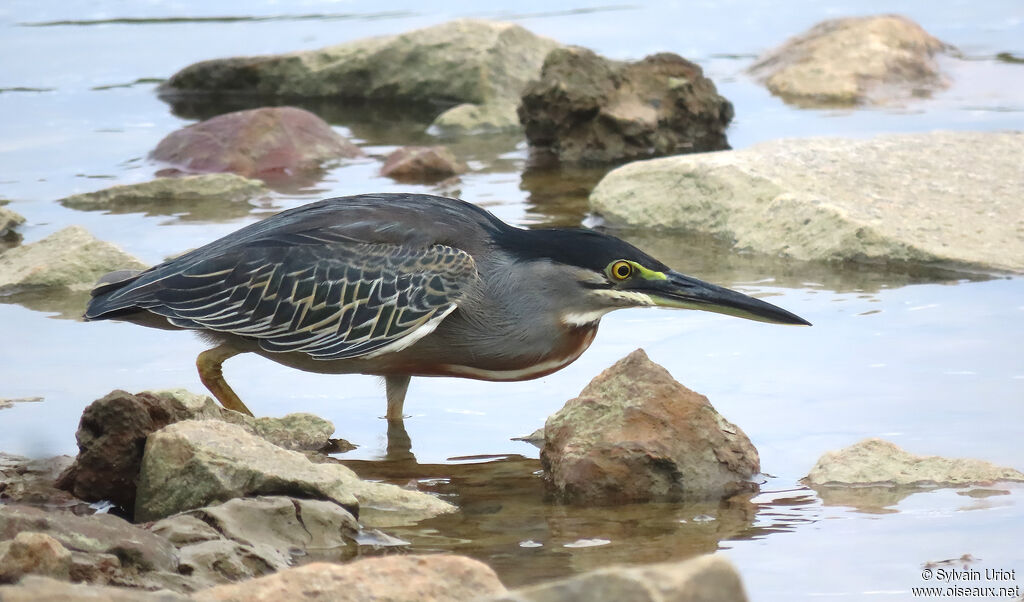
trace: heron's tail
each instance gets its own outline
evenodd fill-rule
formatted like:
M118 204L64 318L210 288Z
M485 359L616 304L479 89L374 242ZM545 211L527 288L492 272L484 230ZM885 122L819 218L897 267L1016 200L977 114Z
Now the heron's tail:
M91 292L91 298L83 316L86 320L101 319L109 316L109 314L127 309L108 302L108 297L113 293L133 283L144 272L141 270L119 270L105 274L99 279Z

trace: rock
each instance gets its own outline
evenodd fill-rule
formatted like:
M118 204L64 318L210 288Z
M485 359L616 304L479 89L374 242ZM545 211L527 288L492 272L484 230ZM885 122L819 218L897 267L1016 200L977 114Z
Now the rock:
M318 169L324 161L362 156L362 151L333 130L328 124L311 112L293 107L266 107L223 114L173 132L162 140L151 153L151 158L169 163L187 172L231 172L248 177L276 178L297 176Z
M144 269L146 265L109 243L98 240L82 227L70 226L36 242L13 248L0 254L0 295L36 289L63 287L75 291L88 291L100 276L118 269Z
M697 231L733 241L735 249L807 260L890 262L937 262L1015 270L1024 270L1024 181L1024 132L936 132L922 134L895 134L866 139L819 138L779 140L757 144L744 150L663 158L633 163L611 171L592 191L589 205L612 226Z
M291 449L322 449L331 443L330 436L335 429L330 422L309 414L291 414L281 418L255 418L224 409L208 396L195 395L183 390L131 394L117 390L90 404L83 413L76 436L80 452L73 464L58 479L57 486L86 501L110 501L122 508L130 515L134 507L141 462L147 437L153 432L175 422L190 419L216 419L238 424L249 432L260 436L277 445Z
M341 560L356 554L355 541L360 527L354 517L343 508L331 502L275 496L263 496L254 498L236 499L217 505L202 508L157 522L153 526L153 531L181 540L186 533L201 537L195 541L211 541L209 531L200 531L193 521L197 519L209 527L218 538L228 539L260 551L262 556L279 559L286 566L298 558L312 553L320 557Z
M47 534L28 531L22 531L15 536L13 540L0 542L0 583L16 581L25 575L32 574L66 580L70 578L71 553L57 540Z
M403 182L434 182L448 177L466 172L468 168L465 164L458 161L453 153L447 148L443 146L413 146L399 148L388 156L380 171L381 175Z
M48 512L28 506L11 504L0 507L0 541L11 539L23 531L39 532L54 538L70 551L92 554L107 554L116 556L125 570L132 572L157 571L177 571L177 559L173 546L162 538L110 514L97 514L90 516L78 516L65 512Z
M0 205L0 240L8 239L14 235L14 228L25 222L25 218L14 211Z
M74 459L67 456L60 456L42 459L30 459L0 452L0 504L22 504L46 508L60 508L82 513L89 513L88 504L55 487L55 482L60 474L70 466Z
M161 95L172 99L183 94L245 94L263 97L305 98L330 98L434 104L478 104L480 115L489 115L484 121L510 126L519 124L513 109L526 82L537 77L546 54L559 45L555 41L537 36L518 25L468 19L448 22L398 35L362 39L317 50L269 56L220 59L200 62L177 72L161 86ZM461 108L464 117L470 110Z
M447 136L482 134L516 131L521 128L517 113L517 102L496 101L488 104L463 103L450 108L436 117L429 131Z
M153 532L161 535L179 547L181 570L189 575L193 589L265 575L286 568L295 563L313 560L341 561L350 559L358 553L356 542L359 527L354 517L338 505L330 502L274 496L230 500L223 504L205 507L156 522L150 527Z
M676 382L664 368L650 361L639 348L597 376L580 394L547 420L541 459L549 483L561 498L578 503L625 503L658 500L692 500L713 499L756 488L750 480L759 470L758 453L743 431L719 415L706 398Z
M315 464L300 453L283 449L251 434L239 426L218 421L189 420L168 426L148 437L143 458L135 509L136 520L154 520L221 501L253 495L292 495L296 497L329 500L358 515L360 506L366 511L360 517L365 523L375 526L389 526L391 520L405 523L456 510L453 506L430 495L386 484L363 482L349 469L339 464L327 463Z
M284 558L263 554L249 546L225 539L218 539L184 546L179 550L179 560L181 568L187 573L194 584L208 587L214 585L250 579L270 574L289 567Z
M164 177L141 183L115 186L97 191L69 196L58 201L62 206L82 210L104 210L116 213L137 212L147 212L153 214L181 213L183 209L200 213L210 205L239 204L267 194L269 190L263 182L228 173L215 173L177 177Z
M721 554L700 556L680 562L655 564L636 567L615 566L599 569L565 579L514 590L505 595L490 598L488 602L537 602L583 600L590 602L649 601L722 602L744 602L748 599L739 574L733 564Z
M16 585L0 586L0 599L4 602L79 602L93 601L114 602L188 602L188 597L164 590L153 592L127 588L71 583L43 577L27 577Z
M712 81L704 77L700 66L671 53L656 54L634 63L610 61L585 48L567 47L553 50L545 60L540 80L530 84L523 93L518 112L531 148L552 155L564 163L607 163L661 155L729 149L724 131L734 114L731 103L719 95Z
M143 448L149 434L183 417L174 415L170 407L151 393L130 394L124 391L116 390L88 405L82 415L76 435L79 453L74 463L58 479L57 486L86 501L107 500L129 511L133 508Z
M435 555L411 555L368 558L344 565L321 563L309 564L250 581L220 586L196 592L194 599L198 602L275 602L279 600L357 602L372 600L377 602L422 601L466 601L502 594L505 590L492 569L479 561L456 555L439 554Z
M838 451L825 452L804 480L810 486L862 486L866 485L919 486L985 484L997 481L1013 481L1024 482L1024 473L1012 468L996 466L986 461L971 459L951 459L938 456L920 456L912 454L889 442L876 438L870 438Z
M840 18L821 22L806 32L787 41L781 46L762 55L750 68L750 73L767 86L772 93L803 106L818 106L885 103L903 99L930 95L932 91L945 88L949 84L936 62L936 54L953 49L929 34L916 23L899 15Z

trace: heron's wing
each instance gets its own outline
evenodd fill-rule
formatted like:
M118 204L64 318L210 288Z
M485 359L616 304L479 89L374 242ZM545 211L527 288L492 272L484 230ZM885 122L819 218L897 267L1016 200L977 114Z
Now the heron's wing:
M322 360L353 358L407 347L433 330L440 321L457 306L472 281L478 278L475 263L469 253L443 244L419 248L390 244L360 243L321 234L314 239L258 242L198 261L136 289L133 305L167 317L176 326L211 330L255 339L262 349L272 352L300 351Z

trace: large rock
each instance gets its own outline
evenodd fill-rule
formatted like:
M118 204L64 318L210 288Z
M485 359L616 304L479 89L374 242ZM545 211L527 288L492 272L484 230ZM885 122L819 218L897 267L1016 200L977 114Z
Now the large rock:
M909 453L892 443L876 438L869 438L841 450L825 452L804 480L811 486L851 486L858 487L872 485L899 486L922 486L983 484L998 481L1013 481L1024 482L1024 473L1012 468L996 466L986 461L971 459L953 459L936 456L921 456Z
M153 592L129 588L66 582L46 577L27 577L16 585L0 586L0 599L4 602L122 602L189 602L186 596L165 590Z
M153 214L178 214L184 211L201 215L211 212L211 207L216 207L221 211L231 205L243 205L248 208L248 200L268 194L268 189L263 182L230 173L216 173L177 177L164 177L141 183L115 186L92 192L72 195L59 200L63 206L81 210L103 210L115 213L142 212Z
M936 63L936 55L951 48L908 19L897 15L840 18L819 23L806 32L787 41L781 46L762 55L750 69L751 74L764 83L770 91L786 100L803 105L846 105L862 103L882 103L926 95L949 84Z
M197 592L193 598L198 602L238 602L317 601L360 602L371 600L378 602L450 602L476 600L482 597L503 594L505 590L492 569L477 560L455 555L408 555L370 558L343 565L323 563L313 563L249 581L219 586Z
M398 148L388 156L380 171L381 175L403 182L435 182L467 171L467 166L459 161L449 149L443 146L415 146Z
M962 264L1017 270L1024 269L1024 153L1024 132L936 132L920 134L895 134L866 139L811 138L768 141L743 150L665 158L632 163L610 172L592 191L589 204L610 226L696 231L733 241L736 249L807 260L916 261Z
M91 501L109 500L130 513L134 507L141 463L147 436L171 423L189 419L218 419L236 423L252 433L264 436L273 443L295 449L320 449L327 445L334 426L327 421L308 414L294 414L279 418L255 418L227 410L219 406L210 397L194 395L182 390L132 394L117 390L92 403L84 410L76 436L80 451L73 465L61 475L56 485L84 500Z
M181 94L247 94L268 97L335 98L363 100L453 104L470 103L481 107L475 125L464 107L455 129L471 131L496 124L507 127L519 127L514 111L516 100L527 82L537 77L546 54L559 45L555 41L535 35L518 25L477 20L457 20L397 35L362 39L317 50L261 57L245 57L211 60L189 66L175 74L161 88L161 95L172 98Z
M187 172L232 172L246 177L287 178L313 172L328 160L362 156L362 151L335 131L323 120L311 112L293 107L267 107L223 114L173 132L163 139L151 153L153 159L166 162Z
M713 82L704 76L699 66L672 53L655 54L633 64L606 59L585 48L567 47L553 50L545 60L540 80L532 83L523 93L518 113L532 149L551 154L563 163L606 163L663 155L728 149L725 130L733 115L733 108L730 102L718 94Z
M70 226L36 242L13 248L0 254L0 295L39 289L64 287L71 290L83 291L89 290L100 276L117 269L144 269L146 265L109 243L98 240L82 227Z
M745 602L747 598L740 576L733 564L722 555L702 556L680 562L655 564L635 567L617 566L603 568L565 579L514 590L505 595L490 598L488 602L541 602L564 601L611 602L629 601L646 602L674 601L685 602Z
M688 389L674 380L664 368L650 361L639 348L597 376L580 394L547 420L541 459L550 483L558 495L567 500L580 503L624 503L657 500L694 500L718 498L755 488L750 479L760 471L758 453L743 431L719 415L705 397Z
M364 523L375 526L409 523L456 510L453 506L425 493L406 490L393 485L361 481L350 469L335 463L313 463L301 453L280 448L250 433L240 426L212 420L189 420L170 425L148 437L142 462L134 516L139 520L153 520L221 501L255 495L284 495L333 501L359 516ZM359 515L361 506L366 511Z

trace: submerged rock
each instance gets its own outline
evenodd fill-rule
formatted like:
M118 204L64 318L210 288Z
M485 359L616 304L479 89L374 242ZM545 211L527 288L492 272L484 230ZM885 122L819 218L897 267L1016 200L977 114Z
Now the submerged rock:
M936 62L936 55L952 48L929 34L915 22L898 15L840 18L819 23L805 33L790 39L781 46L762 55L750 69L750 73L767 86L771 92L786 100L806 106L823 105L878 104L911 97L926 96L949 85Z
M186 172L230 172L248 177L275 178L298 176L316 170L327 160L362 156L362 151L335 131L323 120L311 112L293 107L266 107L223 114L173 132L162 140L150 154L153 159L166 162Z
M641 566L615 566L594 570L569 578L513 590L507 594L490 598L488 602L540 602L577 600L591 602L618 602L626 600L648 601L675 600L690 602L745 602L747 598L740 575L733 564L722 555L715 554L698 557L680 562L654 564Z
M517 99L510 99L483 104L463 103L446 110L435 118L429 130L433 133L450 136L473 134L492 134L502 132L513 132L521 128L517 113Z
M380 171L381 175L403 182L434 182L448 177L466 172L468 168L465 164L461 163L449 149L443 146L413 146L399 148L388 156Z
M744 150L672 157L632 163L609 172L590 194L590 206L612 226L697 231L732 241L736 249L807 260L906 261L963 264L1024 271L1024 169L1024 132L935 132L920 134L891 134L864 140L832 138L786 139L757 144Z
M561 498L578 503L624 503L657 500L694 500L719 498L755 488L750 479L759 472L759 458L756 450L743 431L716 412L706 397L692 391L675 381L664 368L651 361L639 348L597 376L580 394L547 420L541 459L551 486Z
M170 425L148 437L142 462L135 509L136 520L153 520L232 498L259 495L284 495L333 501L357 515L362 505L366 511L360 517L365 523L376 526L400 522L412 522L455 510L453 506L425 493L405 490L393 485L360 481L351 470L339 464L313 463L300 453L280 448L250 433L242 427L224 422L188 420Z
M470 123L470 115L462 115L461 127L469 132L489 123L518 128L514 105L526 83L537 76L546 54L559 45L555 41L535 35L518 25L468 19L453 21L397 35L362 39L316 50L258 57L244 57L210 60L194 64L176 73L161 86L161 95L172 98L184 94L245 94L263 97L303 98L329 98L438 104L469 104L480 106L478 125Z
M261 602L330 600L340 602L359 602L370 600L381 602L418 601L453 602L475 600L504 593L505 589L491 568L479 561L462 556L442 554L438 555L413 555L367 558L345 565L313 563L249 581L219 586L194 593L196 602Z
M61 475L57 485L81 499L89 501L108 500L121 507L130 514L134 507L142 458L147 436L171 423L192 419L216 419L237 423L250 432L262 436L275 444L294 449L320 449L328 445L334 429L330 422L308 414L294 414L279 418L254 418L224 409L207 396L194 395L184 390L132 394L117 390L92 403L84 410L76 436L80 451L73 465Z
M267 194L269 190L263 182L230 173L215 173L177 177L164 177L141 183L115 186L97 191L69 196L58 201L62 206L82 210L104 210L117 213L135 212L164 213L180 213L183 207L195 208L196 213L201 213L203 205L244 203L249 200Z
M98 240L81 226L70 226L36 242L13 248L0 254L0 295L49 288L65 288L74 291L89 291L100 276L118 269L142 269L146 267L143 263L109 243Z
M568 47L553 50L545 60L540 80L532 83L523 93L518 112L531 148L550 154L565 163L606 163L670 154L729 149L724 131L733 116L732 104L717 93L714 83L704 76L699 66L675 54L660 53L631 64L608 60L585 48Z
M919 486L984 484L999 481L1013 481L1024 482L1024 473L1012 468L996 466L986 461L973 459L953 459L936 456L921 456L910 453L892 443L876 438L870 438L838 451L825 452L804 480L810 486L858 486L875 485L898 486Z

